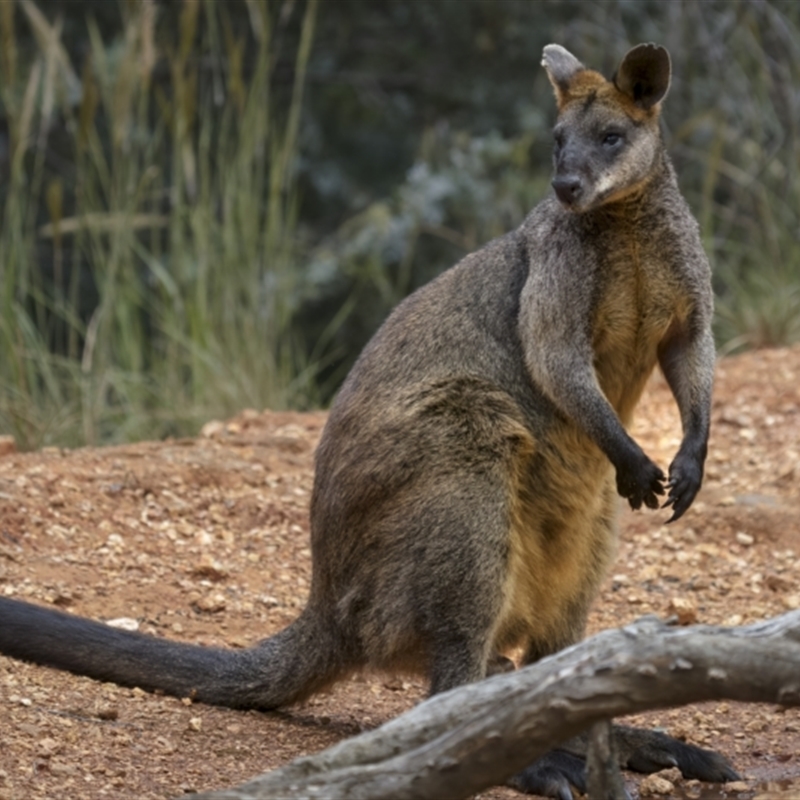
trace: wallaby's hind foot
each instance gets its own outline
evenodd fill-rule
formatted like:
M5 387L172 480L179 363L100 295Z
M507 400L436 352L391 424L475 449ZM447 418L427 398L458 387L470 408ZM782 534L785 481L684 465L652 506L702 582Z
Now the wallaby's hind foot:
M739 780L740 776L725 758L718 753L685 743L659 732L639 728L613 725L614 746L620 767L647 774L677 766L684 778L716 783ZM574 786L582 794L586 793L585 759L589 737L582 735L562 744L561 748L550 752L513 777L509 782L512 787L526 793L564 800L574 800L570 786Z
M616 750L621 765L636 772L649 773L672 767L679 768L684 778L716 783L739 780L740 776L723 756L716 752L683 742L658 731L615 725L613 731Z
M559 800L574 800L571 787L575 787L581 794L585 794L587 790L585 759L563 750L556 749L537 760L509 780L508 785L521 792Z

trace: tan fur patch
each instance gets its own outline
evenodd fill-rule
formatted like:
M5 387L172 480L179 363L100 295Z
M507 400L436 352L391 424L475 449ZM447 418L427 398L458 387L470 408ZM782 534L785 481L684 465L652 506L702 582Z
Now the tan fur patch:
M637 122L646 122L658 117L660 109L660 104L656 104L653 108L646 110L638 106L630 97L619 90L614 84L596 71L586 69L576 73L566 90L558 90L556 99L559 112L563 110L568 104L576 102L585 102L593 92L599 101L615 105L633 120Z
M586 605L603 576L615 545L613 530L604 528L597 522L603 515L607 493L603 488L611 479L610 465L597 447L571 426L565 426L552 436L542 474L546 475L545 484L530 485L528 457L519 459L512 470L510 544L505 603L496 628L495 645L500 650L534 641L556 650L580 637Z

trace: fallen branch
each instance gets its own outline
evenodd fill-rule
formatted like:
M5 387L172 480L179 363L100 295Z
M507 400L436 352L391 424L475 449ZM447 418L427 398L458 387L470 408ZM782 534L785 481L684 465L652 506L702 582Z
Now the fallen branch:
M598 722L626 714L710 700L730 700L800 706L800 612L795 611L764 622L738 628L699 626L675 628L649 617L623 628L607 631L519 671L501 675L436 696L377 729L342 742L318 754L298 759L235 788L191 796L196 800L264 800L278 798L323 798L327 800L439 800L443 798L464 798L490 786L500 784L548 750Z

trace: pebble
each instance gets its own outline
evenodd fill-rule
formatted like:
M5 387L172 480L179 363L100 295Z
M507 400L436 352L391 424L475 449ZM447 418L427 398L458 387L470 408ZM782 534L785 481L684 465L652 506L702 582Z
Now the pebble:
M220 436L225 430L225 425L223 422L216 420L212 420L203 425L200 432L202 437L207 438L214 438Z
M62 749L62 745L54 739L48 737L40 740L37 744L37 755L44 758L49 758L57 753Z
M121 617L122 618L117 618L106 621L106 624L111 627L129 631L137 631L140 625L139 621L133 618Z
M207 578L213 581L221 581L228 577L229 573L224 567L209 554L202 554L199 561L192 571L193 575Z
M210 613L214 613L222 611L227 607L227 598L222 594L218 592L213 594L200 597L195 603L196 606L199 610Z
M697 607L693 600L683 597L675 597L670 600L668 608L668 614L677 616L680 625L688 625L695 624L698 619L698 612Z
M675 786L672 782L656 774L644 777L639 786L639 791L640 797L665 796L674 792Z

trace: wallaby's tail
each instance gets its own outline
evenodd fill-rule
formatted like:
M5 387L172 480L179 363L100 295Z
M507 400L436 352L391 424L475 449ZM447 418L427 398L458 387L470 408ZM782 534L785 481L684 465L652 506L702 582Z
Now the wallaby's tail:
M286 629L253 647L243 650L231 650L178 643L114 628L102 623L8 598L0 598L0 654L108 682L195 699L200 702L234 708L274 708L300 700L335 680L349 666L341 663L342 648L332 629L308 609Z

